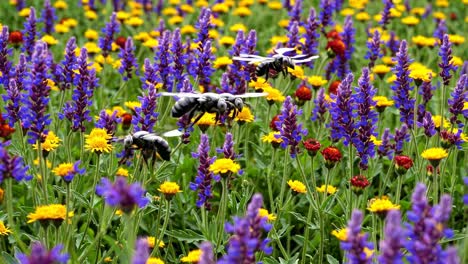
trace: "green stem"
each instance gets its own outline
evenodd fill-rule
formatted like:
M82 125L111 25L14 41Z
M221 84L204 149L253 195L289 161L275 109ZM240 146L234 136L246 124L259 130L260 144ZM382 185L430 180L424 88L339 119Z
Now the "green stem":
M305 230L303 247L301 259L301 263L304 264L306 263L306 254L308 246L309 234L309 230L308 223L310 223L312 218L313 208L312 204L309 204L309 207L307 216L307 220L305 226ZM320 226L321 228L322 230L322 226Z
M127 244L124 257L124 262L122 263L131 263L131 258L132 258L135 246L136 234L134 231L134 227L133 225L134 223L131 214L133 213L124 214L124 215L126 234L126 236Z
M271 173L273 170L275 165L276 157L276 150L274 147L272 155L272 161L270 164L270 166L267 172L267 182L269 198L271 211L274 212L275 210L275 206L273 197L272 184Z
M445 101L445 93L446 85L443 85L441 91L441 95L440 110L439 112L441 117L440 126L440 132L442 132L444 128L444 119ZM437 143L439 146L441 138L441 134L439 132L439 136L437 139Z
M159 200L158 213L157 213L155 230L155 245L151 254L151 256L155 256L155 255L157 252L159 256L159 241L156 241L158 239L159 235L159 226L161 214L162 208L162 202L163 201ZM161 197L160 199L162 199Z
M218 226L219 230L217 230L218 234L218 239L217 239L215 252L217 252L223 238L223 231L227 208L228 197L228 193L227 182L229 178L229 174L228 176L223 177L221 181L222 185L222 193L219 211L218 212Z
M42 154L42 143L39 141L37 141L37 152L39 163L41 175L41 180L43 188L43 192L45 203L46 204L48 204L48 193L47 188L48 180L45 163L44 162L44 158Z
M289 148L286 148L285 151L284 158L283 171L282 180L280 188L280 194L278 204L278 208L276 209L283 209L283 203L284 195L286 187L287 175L286 176L288 164L287 162L289 153Z
M349 184L350 184L350 180L352 179L353 175L353 157L352 144L349 144L348 148L349 158L349 170L350 176L348 180ZM352 210L353 210L352 205L352 189L350 185L348 188L348 203L349 207L347 211L348 215L348 220L351 216Z
M159 241L162 241L162 239L166 230L168 222L169 222L170 212L170 200L167 200L166 198L166 209L165 216L162 228L159 236L155 242L155 247L157 247L159 243Z
M23 252L26 252L26 247L19 235L19 230L16 230L15 219L14 221L13 200L13 192L12 190L13 178L10 177L5 180L6 182L6 199L7 211L8 223L12 231L15 240Z
M402 175L398 175L397 179L397 183L396 198L395 197L396 204L399 204L400 203L400 199L401 193L402 185L404 174Z

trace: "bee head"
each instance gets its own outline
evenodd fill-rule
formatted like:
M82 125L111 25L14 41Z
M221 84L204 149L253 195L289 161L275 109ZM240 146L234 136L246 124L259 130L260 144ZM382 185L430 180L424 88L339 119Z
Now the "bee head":
M242 111L244 104L242 99L240 98L235 98L234 103L235 107L240 111Z
M133 136L131 135L127 135L124 139L123 141L124 145L125 148L129 148L133 143Z
M221 113L222 113L226 112L227 108L227 104L225 100L223 99L219 99L221 100L218 100L217 106L217 110Z

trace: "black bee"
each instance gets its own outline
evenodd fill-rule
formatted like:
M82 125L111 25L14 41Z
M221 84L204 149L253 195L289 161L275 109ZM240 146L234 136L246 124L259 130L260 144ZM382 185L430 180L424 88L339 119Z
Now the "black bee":
M123 142L124 148L124 154L122 158L119 162L119 164L123 164L132 156L133 150L140 149L144 160L147 164L148 160L152 158L154 164L157 154L164 160L169 161L170 159L171 150L169 145L167 141L163 138L153 133L146 131L138 131L138 132L125 136L123 139L117 140Z
M238 112L242 111L244 104L243 98L258 97L268 95L265 93L249 93L237 95L226 93L219 94L213 93L204 93L200 94L194 93L171 93L163 92L162 95L165 96L179 97L180 99L176 102L171 111L172 118L180 118L187 113L190 121L195 115L195 113L200 112L200 113L192 123L192 125L198 122L198 120L202 117L204 113L214 113L217 115L215 119L217 122L222 115L233 111L232 118L237 117Z
M287 68L294 68L294 65L309 62L313 60L318 58L318 56L310 56L306 54L301 54L291 57L284 55L285 53L290 52L296 50L293 48L280 48L274 50L276 54L271 57L264 57L256 55L248 54L241 54L238 56L233 57L233 60L246 61L250 64L259 63L256 68L256 74L258 77L265 76L265 79L268 80L270 74L270 70L277 72L282 72L284 76L287 74Z

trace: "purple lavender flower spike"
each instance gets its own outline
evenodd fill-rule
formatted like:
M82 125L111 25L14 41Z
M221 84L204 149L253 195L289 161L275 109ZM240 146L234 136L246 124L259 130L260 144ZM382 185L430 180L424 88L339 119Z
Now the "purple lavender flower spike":
M322 32L325 36L326 34L325 28L330 25L330 26L334 24L332 18L333 13L332 15L333 10L332 5L332 0L321 0L320 3L320 9L319 20L322 28Z
M55 13L55 8L51 5L50 0L45 0L44 5L42 12L41 22L45 23L44 24L44 28L43 31L48 35L52 34L55 30L54 29L55 20L57 20L57 17Z
M337 75L340 79L344 79L351 71L349 62L351 61L354 50L355 36L355 32L356 30L353 25L353 20L351 16L347 16L345 19L343 32L340 35L346 47L344 54L344 56L339 55L333 60L334 64L331 71L336 71Z
M418 126L424 128L424 132L427 137L431 137L435 135L436 134L435 125L430 112L426 111L423 119L421 123L418 123Z
M182 136L182 142L187 145L190 141L190 137L191 133L194 129L191 125L191 121L189 115L190 114L186 114L184 115L178 119L177 124L179 132L180 131L184 131L183 135ZM194 91L193 90L187 75L185 75L182 82L182 87L180 91L181 92L189 93Z
M213 174L209 169L212 162L212 158L209 155L210 150L209 139L206 134L202 134L201 137L200 144L198 148L198 152L192 154L193 157L199 159L199 165L197 171L197 175L194 182L190 182L190 189L194 191L198 191L198 199L196 203L197 206L200 207L204 206L207 210L211 210L211 205L209 201L213 196L212 191L212 180L214 179Z
M18 181L24 180L29 181L33 177L27 174L29 167L24 165L23 158L18 156L11 156L8 152L6 148L9 143L0 144L0 184L7 178L12 178Z
M325 115L328 110L329 106L329 104L325 99L325 92L324 88L320 88L317 93L316 98L315 100L314 98L314 108L312 114L311 120L313 121L317 121L318 120L322 124L325 120Z
M368 68L363 68L361 77L358 81L358 86L356 90L355 100L357 107L357 114L356 118L355 131L357 131L357 137L352 138L353 145L356 147L360 161L359 165L361 169L366 170L368 167L368 159L375 156L375 145L371 139L371 136L376 136L376 125L378 118L378 113L374 110L376 103L373 99L376 93L376 89L372 85L370 79L370 72Z
M293 159L299 151L298 146L302 138L302 135L307 135L307 130L303 128L302 124L297 124L297 116L302 114L302 110L298 109L296 105L294 105L293 100L289 95L284 102L282 108L281 113L279 116L279 121L276 122L276 126L280 129L280 133L279 137L284 141L280 144L282 148L287 148L287 146L290 146L290 154Z
M228 70L229 82L230 86L237 87L246 87L246 81L250 77L250 73L246 69L248 68L248 64L245 62L234 60L232 64L229 66ZM245 53L246 51L244 47L247 46L245 37L243 31L238 31L237 33L236 40L234 44L229 52L230 56L238 56L242 53ZM241 90L240 88L235 90Z
M446 21L443 19L441 19L437 24L437 26L434 32L433 37L437 39L435 44L438 45L443 41L443 38L446 33L447 35L448 30L446 25Z
M197 62L196 60L197 68L196 75L198 78L200 86L201 85L206 89L208 90L209 86L211 83L211 76L214 72L215 71L212 65L212 60L213 62L214 56L212 55L211 46L211 42L209 39L205 44L201 50L194 50L197 55Z
M309 15L306 22L304 26L305 28L305 34L304 32L305 41L303 47L303 53L311 55L318 54L318 47L320 34L319 32L320 24L317 19L316 12L314 8L310 8ZM306 64L310 67L313 67L314 61L314 60Z
M390 143L390 139L391 137L389 128L386 128L382 136L382 142L380 146L378 148L377 152L380 158L386 156L391 160L393 151L392 147Z
M32 243L31 249L31 253L29 256L23 253L17 253L15 257L19 260L20 264L52 264L67 263L69 259L69 254L65 253L59 253L64 249L63 245L59 244L49 251L46 247L37 241Z
M116 13L113 13L110 18L110 22L106 23L106 26L102 29L103 37L100 37L98 41L99 47L100 47L102 51L102 55L107 58L108 54L112 51L112 44L114 40L115 34L119 32L120 28L119 22L116 19Z
M30 14L28 18L24 24L24 29L22 33L24 37L24 41L22 49L22 51L26 53L26 54L27 61L30 61L33 54L36 41L36 38L40 37L39 36L37 30L37 25L36 12L35 10L32 6L30 9Z
M409 84L413 81L409 76L409 65L411 61L408 55L407 43L404 39L400 45L399 51L396 56L397 65L393 69L397 77L394 83L391 87L395 94L395 95L391 98L395 100L395 106L399 108L400 114L400 121L406 124L409 128L413 128L414 107L415 99L410 97L410 93L414 88Z
M85 168L80 169L79 167L81 163L80 159L73 164L73 169L66 175L62 178L66 181L64 182L70 183L76 175L84 175L86 171Z
M162 84L162 88L168 91L172 91L173 87L172 82L173 84L172 74L173 70L172 69L172 58L170 55L170 49L169 49L171 41L171 32L167 30L163 32L163 33L160 39L155 56L154 61L158 63L156 63L154 65L157 74L156 77L158 83Z
M200 49L209 39L209 30L212 26L211 21L211 10L207 8L203 8L200 13L199 18L195 26L198 31L197 36L197 38L193 41L196 43L200 43Z
M133 44L133 41L131 37L128 37L126 41L125 46L124 48L120 50L119 57L120 58L122 63L119 69L119 73L122 74L123 78L124 81L128 81L128 79L132 78L132 72L134 68L136 71L136 75L139 75L139 69L138 64L135 58L134 52L135 48Z
M24 97L24 104L21 110L21 117L24 128L29 129L28 134L28 143L33 144L42 139L42 135L46 135L48 131L46 128L51 122L50 115L46 114L49 101L50 88L47 84L46 80L49 76L48 69L51 64L51 59L48 53L47 44L39 40L36 44L32 58L32 62L30 72L30 78L26 83L27 96Z
M118 177L113 184L108 178L102 178L100 184L96 186L96 194L103 197L108 205L120 208L124 213L129 213L136 207L143 208L149 203L149 199L145 195L145 191L139 183L135 183L128 185L124 177Z
M150 253L148 241L146 238L140 238L136 241L135 248L135 252L132 258L132 263L130 264L146 264L149 257L150 257Z
M372 39L367 42L368 51L367 52L364 58L369 60L368 66L371 70L375 64L375 61L383 56L383 54L380 46L381 46L380 34L379 31L375 30Z
M86 48L81 48L80 56L77 61L79 74L75 74L74 81L76 88L73 92L72 101L66 102L64 106L63 113L58 115L61 119L66 118L72 122L71 127L72 131L79 131L84 132L86 128L84 124L86 122L91 122L90 110L86 109L92 105L92 98L94 91L98 84L98 81L96 77L95 69L88 69L88 54Z
M22 92L25 90L26 82L28 78L28 67L26 59L26 56L22 52L19 57L18 63L15 68L14 73L15 71L14 77L16 81L16 85L17 85L19 91Z
M149 84L148 88L144 96L139 96L138 98L142 103L141 107L136 107L132 119L133 131L135 132L140 131L144 131L153 132L154 126L158 118L159 114L156 110L157 105L156 103L158 95L155 87L153 84Z
M433 96L433 92L436 88L431 83L432 78L432 74L430 74L429 79L430 79L429 81L425 81L421 84L419 88L420 88L419 94L423 95L422 96L423 101L422 103L425 107L432 98Z
M296 0L290 11L289 10L288 14L290 18L290 21L295 21L299 23L300 23L301 19L301 13L303 9L303 1L301 0Z
M401 128L400 129L396 129L395 132L394 138L395 144L393 148L395 152L396 155L398 155L402 153L403 151L403 146L404 142L409 142L410 140L410 136L408 132L408 126L407 128L406 124L402 124Z
M344 145L348 146L357 135L355 128L355 114L353 113L355 100L354 96L352 96L352 91L351 87L354 77L351 72L341 83L338 87L337 95L332 95L332 98L337 100L331 103L330 113L331 115L331 120L327 127L331 128L331 136L332 140L337 141L344 137Z
M76 45L76 41L75 37L71 37L66 45L65 52L64 60L62 60L61 65L58 66L55 75L61 75L60 82L58 83L59 87L62 91L71 88L73 83L73 79L75 74L74 71L78 68L77 61L77 57L75 53Z
M23 95L17 86L16 81L15 79L10 79L9 85L5 87L6 89L7 94L6 95L2 95L2 97L5 103L5 108L7 112L6 114L3 114L3 118L8 121L9 127L13 127L16 122L21 120L20 119L20 114L21 102L23 99Z
M369 249L373 249L373 244L367 241L368 234L362 234L361 232L362 228L361 227L363 219L363 213L358 210L353 210L351 218L348 224L347 238L346 241L341 242L341 248L346 251L346 256L349 264L359 264L372 263L372 258L367 256L365 252L365 248Z
M390 33L390 37L386 44L391 53L391 56L394 57L398 52L400 44L400 41L398 40L394 31L391 31Z
M99 117L97 121L96 122L96 127L106 129L107 133L111 135L115 134L117 128L116 124L121 122L121 118L117 118L117 111L115 111L111 114L108 114L106 110L102 110L99 115Z
M459 257L457 252L457 248L454 246L449 246L445 251L444 253L445 257L443 258L446 262L444 263L449 264L461 264L461 261Z
M157 67L152 64L148 58L145 58L144 63L144 73L142 77L141 78L142 84L142 88L143 90L147 90L149 86L149 84L153 84L151 85L155 86L157 85Z
M236 155L234 151L234 147L233 136L232 134L228 132L225 136L225 139L222 151L223 149L224 158L231 159L235 159L236 157Z
M290 24L287 36L288 36L289 41L288 39L287 47L291 47L292 48L296 47L300 45L299 38L299 23L296 21L291 21Z
M259 194L255 194L247 208L246 216L243 218L235 217L233 224L229 223L225 223L225 230L232 235L229 241L227 252L228 253L217 262L220 264L249 263L255 263L255 253L261 251L268 255L271 254L272 250L268 245L269 239L263 239L263 233L268 232L272 227L267 222L267 218L258 216L258 212L263 203L263 197Z
M8 48L9 36L9 31L7 26L3 26L0 35L0 84L3 84L4 88L8 87L10 77L12 69L12 63L9 59L10 56L11 58L12 53L12 49Z
M390 10L394 5L392 0L382 0L383 4L384 4L384 8L381 13L381 18L379 22L379 23L382 27L385 30L391 19Z
M25 0L16 0L16 10L19 11L20 11L26 7L26 5Z
M215 264L214 257L213 249L211 243L206 241L201 244L200 248L202 252L200 258L198 262L198 264Z
M451 94L452 98L451 97L448 101L449 108L450 106L449 111L452 115L450 119L450 121L453 125L456 124L460 127L464 126L463 125L462 121L457 119L459 114L463 114L464 111L467 112L467 110L463 110L464 106L464 103L468 101L468 91L466 91L466 87L468 87L468 75L462 75L459 79L456 86L454 90Z
M188 55L184 51L184 44L183 46L180 30L179 28L176 28L172 35L172 44L170 48L173 58L174 65L172 69L174 82L177 82L176 89L179 93L184 85L183 81L185 78L184 73L183 73L187 63Z
M403 264L403 254L401 250L403 247L406 239L405 235L405 231L401 224L401 214L399 210L390 210L387 215L385 222L384 233L384 239L380 241L380 248L381 254L378 258L379 263L386 264Z
M433 11L432 6L432 4L430 3L428 3L425 8L423 15L420 17L425 18L426 18L430 15L431 15Z
M468 62L467 60L465 61L464 62L460 71L460 75L466 75L464 74L468 75Z
M441 71L439 75L443 80L443 84L447 86L450 82L452 76L450 72L451 71L455 72L457 69L457 67L453 65L453 61L452 63L451 61L453 57L452 54L451 43L447 34L446 33L443 37L441 46L440 47L439 53L438 53L441 58L441 62L437 65L440 67Z

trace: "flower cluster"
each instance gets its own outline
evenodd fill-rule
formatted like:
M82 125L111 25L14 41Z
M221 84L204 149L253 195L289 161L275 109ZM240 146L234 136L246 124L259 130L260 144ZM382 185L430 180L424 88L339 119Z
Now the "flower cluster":
M108 178L102 178L100 184L96 186L96 194L105 198L106 203L112 206L117 207L126 213L130 213L136 206L140 208L144 207L149 203L149 199L144 196L145 192L139 183L135 183L128 185L125 177L118 177L113 184Z

